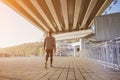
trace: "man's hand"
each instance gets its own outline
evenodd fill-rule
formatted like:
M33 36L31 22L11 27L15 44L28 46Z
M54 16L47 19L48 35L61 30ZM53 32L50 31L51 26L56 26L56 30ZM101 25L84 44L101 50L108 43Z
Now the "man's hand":
M56 53L56 49L54 49L54 55Z

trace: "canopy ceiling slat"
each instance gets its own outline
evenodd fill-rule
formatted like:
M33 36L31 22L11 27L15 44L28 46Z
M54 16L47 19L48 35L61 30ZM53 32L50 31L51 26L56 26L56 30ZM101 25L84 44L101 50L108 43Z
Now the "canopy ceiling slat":
M50 11L55 21L55 23L58 25L55 25L55 27L58 26L59 31L62 31L62 29L59 22L55 9L53 5L52 0L45 0Z
M73 26L74 14L75 1L76 0L67 0L68 6L67 4L68 8L68 15L69 27L69 31L72 31L73 30Z
M74 15L73 28L74 29L76 29L79 16L80 11L81 7L80 9L82 2L82 0L75 0L75 6Z
M70 32L78 31L83 30L89 29L93 23L93 20L95 16L101 15L104 10L108 7L113 0L1 0L2 2L6 4L22 16L26 19L33 24L42 31L44 32L51 31L57 34L59 33Z
M37 22L40 23L43 28L45 29L46 31L49 31L49 29L45 23L44 19L42 19L42 17L38 14L38 12L33 8L33 5L30 5L28 2L30 1L26 1L24 2L24 0L22 1L22 0L15 0L21 7L24 8L25 11L27 11ZM30 5L30 6L29 5Z
M93 15L97 15L96 14L100 8L100 6L105 2L102 0L98 0L98 1L95 6L93 10L95 11L92 11L92 13L90 15L89 19L88 19L84 28L87 29L88 28L90 23L94 18L95 16ZM96 8L96 9L95 10L95 8Z
M76 30L80 30L80 27L83 21L83 19L87 10L88 6L90 2L90 0L85 1L87 0L82 0L80 11L78 21L76 28L77 26ZM82 28L81 27L81 29L82 29Z
M85 27L86 23L90 16L90 15L92 12L94 8L96 3L97 3L98 0L91 0L88 6L87 10L83 19L83 21L80 27L81 28Z
M48 24L50 26L51 30L56 31L55 29L48 18L45 14L44 12L36 1L30 0L33 5L37 10L39 13L39 15L40 13L42 17L43 16L45 20Z
M62 9L62 12L61 12L63 16L65 24L65 30L68 30L69 29L68 16L67 4L67 0L60 0Z
M112 1L113 0L105 0L104 3L101 4L97 12L96 12L93 18L95 17L96 16L97 16L101 15L104 11L110 4ZM94 19L92 19L90 22L90 24L88 24L88 28L89 26L90 28L93 23Z

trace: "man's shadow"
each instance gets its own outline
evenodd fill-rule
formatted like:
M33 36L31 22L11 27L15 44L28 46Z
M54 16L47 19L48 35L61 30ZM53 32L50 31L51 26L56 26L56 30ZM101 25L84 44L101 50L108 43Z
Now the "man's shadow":
M77 69L75 68L63 67L57 66L53 66L53 68L62 69ZM78 68L78 70L79 70L79 69Z

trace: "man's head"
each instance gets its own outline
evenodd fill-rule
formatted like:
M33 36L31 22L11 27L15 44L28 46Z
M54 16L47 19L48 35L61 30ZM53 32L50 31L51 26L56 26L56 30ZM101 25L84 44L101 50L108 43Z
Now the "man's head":
M50 30L48 33L48 36L52 35L52 32Z

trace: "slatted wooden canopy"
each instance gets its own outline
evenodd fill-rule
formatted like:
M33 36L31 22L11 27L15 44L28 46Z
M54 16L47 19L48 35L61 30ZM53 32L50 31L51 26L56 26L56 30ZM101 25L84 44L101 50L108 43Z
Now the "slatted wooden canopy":
M55 33L59 33L70 32L76 31L85 30L90 28L93 22L94 17L102 14L103 12L109 5L112 1L113 0L0 0L6 4L22 16L26 19L33 24L42 31L44 32L51 31Z

